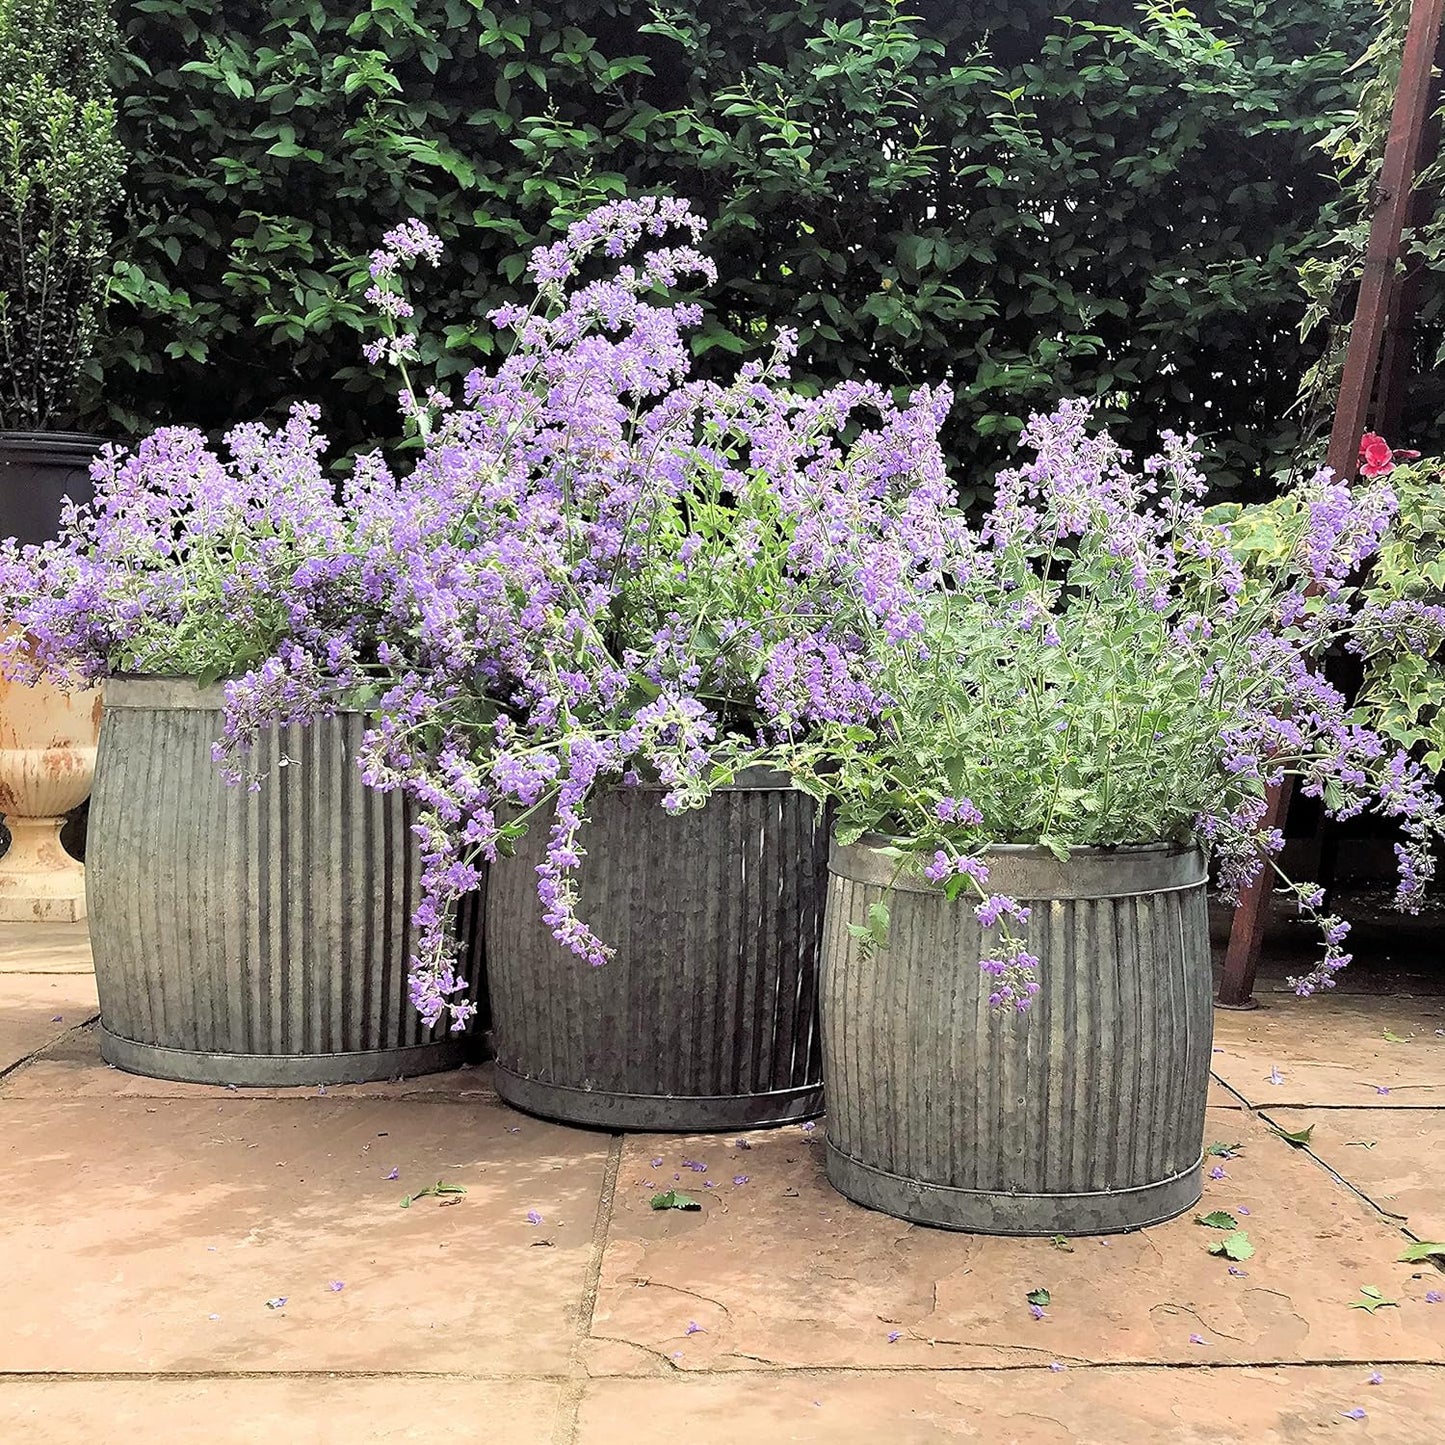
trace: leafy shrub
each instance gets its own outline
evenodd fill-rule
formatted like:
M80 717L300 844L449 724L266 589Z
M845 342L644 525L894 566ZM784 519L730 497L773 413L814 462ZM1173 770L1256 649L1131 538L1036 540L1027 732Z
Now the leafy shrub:
M95 337L97 312L110 266L110 225L119 194L122 154L114 136L115 115L106 72L117 38L104 0L0 0L0 428L31 429L66 422L75 403L76 384Z
M425 219L446 240L449 258L421 322L428 368L453 379L493 354L485 310L518 298L521 253L606 196L657 190L685 196L716 219L709 244L721 278L692 347L703 368L722 373L730 356L760 356L777 324L800 326L799 380L816 387L859 375L894 388L920 376L953 385L961 397L944 441L961 474L973 479L1002 455L1020 411L1068 393L1094 398L1122 441L1148 447L1162 425L1199 432L1222 459L1210 472L1217 485L1267 487L1297 434L1287 411L1314 350L1296 335L1303 307L1296 269L1318 240L1320 210L1335 191L1313 146L1347 101L1342 72L1374 10L1368 0L1208 0L1194 9L1106 0L1059 20L1053 3L802 0L786 7L749 0L518 0L124 0L123 130L133 159L127 257L114 278L113 330L98 370L112 415L133 428L159 416L216 430L303 397L322 401L329 431L351 446L395 429L388 380L361 362L366 254L374 235L410 215Z

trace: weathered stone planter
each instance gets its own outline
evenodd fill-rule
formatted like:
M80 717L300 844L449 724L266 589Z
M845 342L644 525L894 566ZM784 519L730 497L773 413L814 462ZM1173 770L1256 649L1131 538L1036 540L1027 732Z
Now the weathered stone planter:
M409 1002L406 977L420 870L404 801L365 789L355 762L365 719L353 712L303 728L278 729L262 742L256 765L268 774L259 790L227 786L210 756L222 728L222 692L184 679L115 679L108 682L89 826L87 887L105 1059L120 1067L155 1077L254 1086L356 1082L436 1071L461 1062L468 1039L424 1028ZM481 984L479 921L466 951L473 993Z
M808 1118L822 1111L821 1062L816 1016L817 968L826 875L826 833L813 802L773 773L753 773L713 796L706 808L671 817L661 808L658 788L614 789L594 798L580 878L582 916L617 953L604 967L593 967L556 943L541 916L534 869L545 853L546 825L536 823L520 843L516 857L493 865L488 882L487 947L498 1093L519 1108L566 1122L619 1129L681 1131L739 1129Z
M989 946L966 899L951 903L923 879L899 878L890 899L890 944L865 955L846 925L866 922L868 905L883 898L896 865L863 843L832 849L823 968L822 1015L828 1112L827 1172L836 1188L859 1203L918 1222L983 1233L1035 1235L1100 1233L1135 1228L1175 1216L1198 1201L1212 1022L1205 863L1201 854L1162 847L1077 850L1065 864L1042 848L1008 847L989 853L993 889L1029 903L1028 948L1040 958L1040 992L1027 1015L995 1014L977 963Z

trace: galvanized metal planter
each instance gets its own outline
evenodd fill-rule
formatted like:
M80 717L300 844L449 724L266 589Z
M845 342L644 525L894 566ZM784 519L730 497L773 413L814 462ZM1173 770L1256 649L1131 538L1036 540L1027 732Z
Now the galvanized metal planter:
M424 1029L409 1001L406 978L419 880L418 860L403 798L366 789L355 764L365 719L358 712L270 733L262 742L256 765L268 775L258 791L225 785L210 752L222 729L222 691L183 679L117 678L107 683L89 829L87 892L105 1060L128 1070L159 1078L253 1086L357 1082L437 1071L462 1062L469 1039ZM482 981L480 920L473 918L465 959L474 996Z
M581 914L616 954L603 967L592 967L555 942L541 916L534 869L545 853L546 826L533 825L513 857L489 870L486 937L498 1093L519 1108L564 1122L616 1129L680 1132L740 1129L809 1118L822 1109L821 1056L816 1018L818 957L826 880L827 836L814 803L773 772L753 772L714 796L706 807L673 817L661 809L659 788L612 789L594 799L580 874Z
M827 1172L836 1189L860 1203L917 1222L983 1233L1024 1235L1087 1234L1136 1228L1178 1215L1200 1198L1203 1131L1213 1022L1203 855L1164 847L1077 850L1065 864L1040 847L1005 847L989 853L993 889L1029 902L1029 950L1039 956L1041 991L1026 1015L993 1013L977 962L989 943L966 900L951 903L923 879L899 878L889 899L890 943L865 955L847 925L865 922L869 905L884 898L897 865L864 843L832 849L823 967L822 1014L827 1110Z

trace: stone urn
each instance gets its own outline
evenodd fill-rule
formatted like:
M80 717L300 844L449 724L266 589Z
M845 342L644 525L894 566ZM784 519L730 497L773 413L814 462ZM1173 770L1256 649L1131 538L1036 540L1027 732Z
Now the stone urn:
M90 793L102 710L101 688L87 687L68 690L48 681L23 683L0 677L0 813L12 838L8 852L0 860L0 922L41 921L78 922L86 917L84 869L61 846L60 831L67 813L84 802Z

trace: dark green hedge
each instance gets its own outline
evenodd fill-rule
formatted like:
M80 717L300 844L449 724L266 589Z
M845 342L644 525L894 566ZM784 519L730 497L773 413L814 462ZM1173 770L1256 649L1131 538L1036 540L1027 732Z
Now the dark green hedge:
M1295 336L1303 305L1295 269L1313 245L1332 186L1314 143L1346 100L1342 73L1375 9L1368 0L1203 0L1193 8L1078 2L1074 21L1033 0L911 4L652 0L120 0L122 119L131 156L130 199L105 348L96 368L115 425L182 420L213 428L305 395L322 401L331 431L349 446L396 430L387 379L359 359L357 264L382 230L408 214L429 220L451 247L425 305L442 374L463 373L490 351L484 311L515 294L523 248L604 195L660 188L690 197L715 223L709 242L723 274L696 347L706 367L748 351L777 323L801 324L809 375L819 382L862 371L891 384L948 378L961 395L950 441L965 480L995 462L1018 414L1070 392L1102 397L1141 446L1162 426L1197 429L1219 450L1224 484L1264 484L1289 452L1295 424L1287 412L1312 353Z

